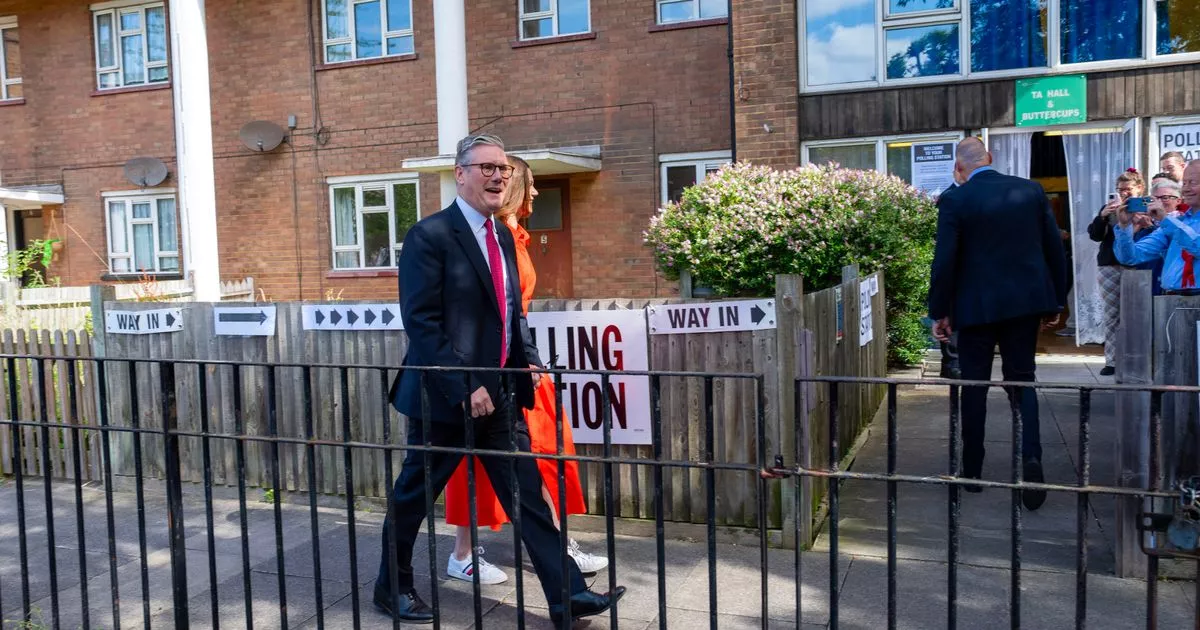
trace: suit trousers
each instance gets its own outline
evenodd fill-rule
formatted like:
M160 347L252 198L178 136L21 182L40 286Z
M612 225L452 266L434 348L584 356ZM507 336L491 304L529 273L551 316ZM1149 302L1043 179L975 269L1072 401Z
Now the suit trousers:
M1017 382L1035 382L1035 358L1037 339L1041 325L1041 317L1035 315L1016 318L978 326L965 327L958 331L959 361L963 380L990 380L995 348L999 346L1002 362L1003 380ZM963 475L980 479L985 451L984 443L987 408L987 386L963 387L961 406L962 415ZM1011 403L1017 396L1023 422L1022 451L1024 459L1041 458L1039 411L1036 390L1029 388L1015 388L1007 391Z
M528 458L515 458L515 478L512 471L513 457L478 456L507 515L514 515L513 484L520 484L521 535L549 605L562 604L562 580L569 579L571 595L586 590L586 584L573 559L567 562L569 575L563 576L559 536L541 492L542 483L535 460ZM427 516L426 491L436 498L442 492L464 455L456 453L409 451L394 486L389 509L382 533L382 549L377 588L390 589L388 554L391 532L395 530L395 562L398 592L406 593L413 588L413 548L422 522ZM489 416L474 419L475 448L512 451L514 437L511 417L515 409L507 394L502 394L502 400L496 401L496 411ZM464 421L431 422L429 440L435 447L464 447L466 443ZM409 445L425 444L422 423L414 419L409 426ZM425 464L428 459L431 473L426 477Z

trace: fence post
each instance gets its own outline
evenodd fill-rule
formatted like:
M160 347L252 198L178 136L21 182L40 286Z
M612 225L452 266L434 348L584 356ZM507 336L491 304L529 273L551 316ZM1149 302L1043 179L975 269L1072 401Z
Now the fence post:
M795 380L799 373L800 338L804 329L804 315L802 307L803 283L801 275L776 275L775 309L776 319L776 366L775 401L767 400L767 409L775 412L769 413L767 426L779 427L776 451L763 454L766 461L771 461L775 455L783 455L794 450L793 459L789 464L807 466L811 463L807 427L801 425L795 394ZM789 481L783 482L781 490L782 530L782 544L786 549L807 544L810 539L811 521L811 478L806 477L801 480L800 496L796 496L795 485ZM797 520L796 502L801 504Z
M693 297L693 290L692 277L690 271L686 270L682 270L680 273L679 284L680 298L689 299Z
M1151 355L1154 330L1151 272L1146 270L1128 271L1122 273L1121 284L1120 326L1117 341L1118 347L1116 371L1116 381L1123 384L1148 385L1153 383ZM1115 407L1118 430L1116 449L1117 463L1115 484L1120 487L1149 488L1149 466L1150 396L1148 392L1116 392ZM1116 497L1116 574L1120 577L1145 577L1147 560L1140 547L1141 534L1138 529L1139 515L1143 510L1143 501L1133 497Z
M170 362L164 362L159 365L162 412L168 516L169 542L171 562L173 604L175 627L186 630L189 626L187 577L184 522L180 460L176 396L175 365Z

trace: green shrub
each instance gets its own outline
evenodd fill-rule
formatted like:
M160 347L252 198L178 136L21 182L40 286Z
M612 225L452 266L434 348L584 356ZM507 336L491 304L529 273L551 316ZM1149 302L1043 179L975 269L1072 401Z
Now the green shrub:
M813 165L784 172L743 163L726 167L685 191L679 203L669 205L653 218L645 238L654 248L657 264L670 279L686 269L691 272L694 285L710 287L722 295L773 295L775 274L786 273L802 274L809 292L840 284L842 266L857 263L863 275L884 269L890 362L905 365L919 360L929 335L919 317L925 313L936 223L936 207L930 198L899 179L876 172Z

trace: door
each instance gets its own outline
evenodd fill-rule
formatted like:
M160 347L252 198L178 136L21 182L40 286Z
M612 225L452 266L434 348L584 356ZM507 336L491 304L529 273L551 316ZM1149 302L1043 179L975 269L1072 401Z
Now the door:
M43 240L45 236L43 213L41 209L17 211L15 216L13 246L14 250L27 250L34 242ZM47 280L47 270L42 263L42 257L40 253L31 256L20 280L23 286L42 286Z
M539 195L535 200L533 213L525 222L531 237L529 252L537 274L537 282L535 288L535 298L563 299L573 297L573 279L569 200L569 180L537 180L536 185Z

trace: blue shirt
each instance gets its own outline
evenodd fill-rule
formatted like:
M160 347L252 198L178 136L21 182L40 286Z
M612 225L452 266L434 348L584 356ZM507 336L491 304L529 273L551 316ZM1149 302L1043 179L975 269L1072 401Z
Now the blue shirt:
M1195 209L1191 209L1184 215L1167 217L1155 231L1135 242L1132 225L1114 230L1114 254L1123 265L1138 265L1160 259L1164 261L1161 282L1162 289L1169 291L1196 288L1196 286L1183 287L1183 274L1185 266L1183 255L1184 249L1200 258L1200 213ZM1194 268L1194 273L1200 270Z
M988 166L983 166L974 170L968 177L968 181L978 174L982 172L989 171L995 171L994 167Z

